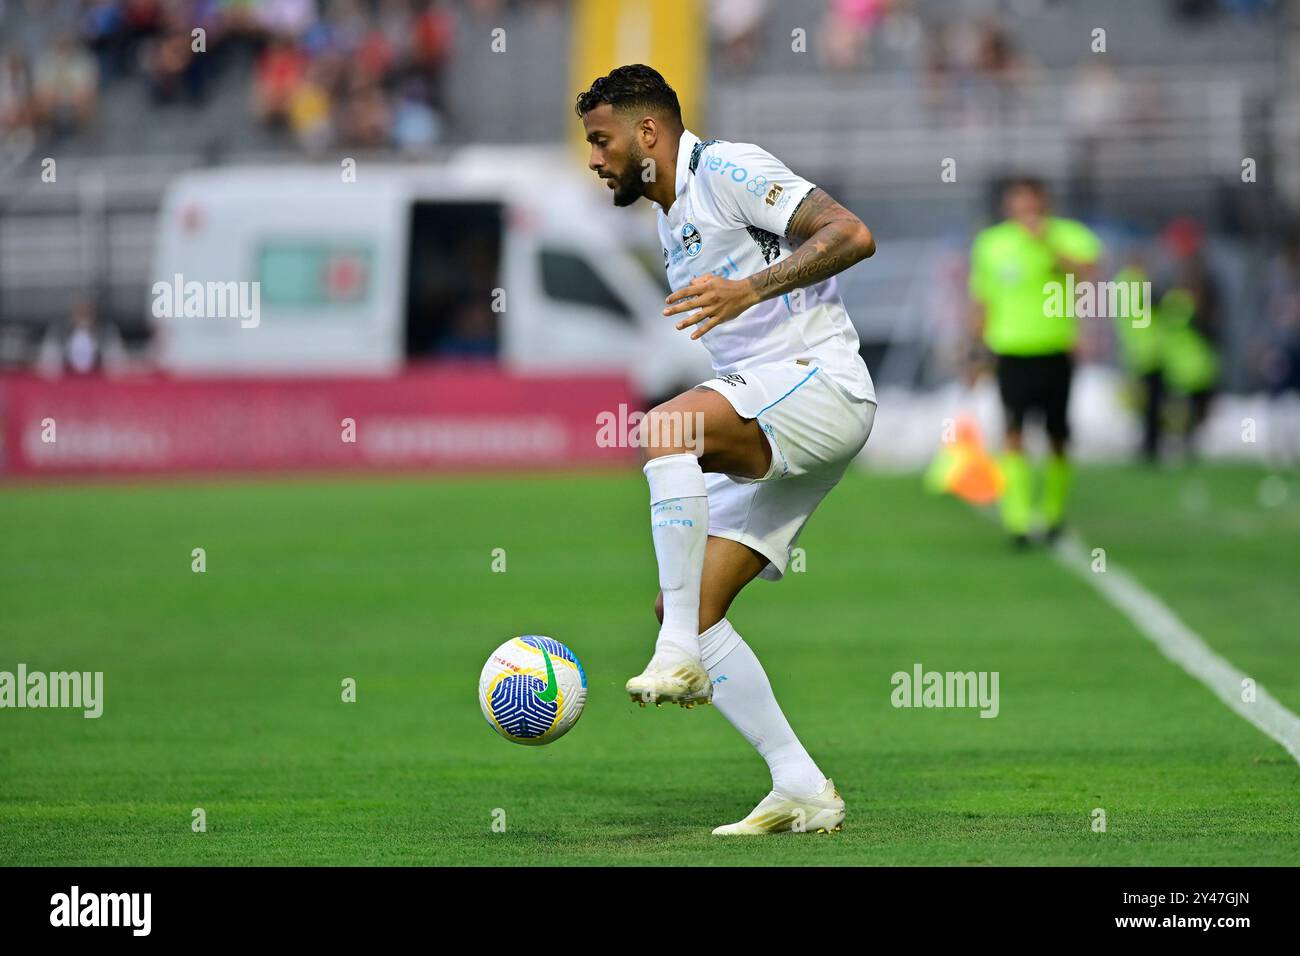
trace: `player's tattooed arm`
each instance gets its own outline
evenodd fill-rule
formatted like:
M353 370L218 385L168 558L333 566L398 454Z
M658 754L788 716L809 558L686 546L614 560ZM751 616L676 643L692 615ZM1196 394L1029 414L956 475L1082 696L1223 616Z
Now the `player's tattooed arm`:
M796 248L790 257L747 279L729 280L712 274L703 276L668 296L664 315L690 313L676 324L678 330L697 325L690 338L697 339L716 326L732 319L759 302L779 296L790 290L819 282L842 271L875 252L875 243L870 231L859 219L819 188L814 188L800 203L787 226L787 238Z
M770 299L792 290L823 281L875 253L875 241L868 227L855 215L833 199L822 188L815 188L799 203L787 227L787 238L796 248L789 258L757 273L748 280L759 301Z

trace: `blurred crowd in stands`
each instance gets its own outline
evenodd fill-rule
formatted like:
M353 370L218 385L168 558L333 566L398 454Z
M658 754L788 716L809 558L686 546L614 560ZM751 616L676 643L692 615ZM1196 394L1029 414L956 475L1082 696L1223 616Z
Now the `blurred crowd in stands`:
M310 150L333 145L416 148L438 142L446 116L445 77L453 53L456 12L488 14L510 5L501 0L315 0L0 0L0 133L41 140L96 136L100 94L115 83L142 83L156 106L202 106L223 73L238 73L251 98L250 108L257 120Z
M251 87L251 109L258 120L310 151L334 145L420 148L440 141L450 117L445 78L454 53L457 17L483 18L509 10L556 16L571 6L570 0L0 0L0 132L38 138L94 135L101 90L122 80L143 82L156 104L200 104L232 62ZM1011 18L991 8L983 16L961 9L939 17L919 0L826 0L805 41L822 69L834 73L871 69L874 49L905 51L932 103L952 93L973 100L972 88L1011 87L1037 70L1033 57L1015 41ZM700 0L707 4L711 41L721 71L744 74L761 66L764 27L779 9L779 0ZM1175 15L1187 17L1250 13L1271 6L1271 0L1164 0ZM1090 78L1096 97L1109 93L1104 75ZM1022 0L1044 8L1062 0ZM969 118L980 123L982 108L976 102Z
M972 14L972 4L927 5L917 0L826 0L819 22L813 25L807 48L816 54L822 69L838 72L858 71L871 66L874 45L881 44L897 50L918 50L929 87L959 84L969 78L1012 80L1022 77L1034 64L1014 41L1010 27L1011 17L992 4L985 4L983 13ZM740 73L753 69L761 58L763 29L780 6L780 0L708 0L712 41L723 67ZM1215 17L1251 15L1273 8L1276 0L1164 0L1172 16L1187 20L1209 20ZM1021 0L1011 8L1023 13L1062 4L1069 0Z
M923 50L923 60L929 83L965 75L996 77L1018 74L1026 64L1012 42L1004 22L992 12L982 17L971 17L961 10L949 11L941 21L924 19L914 0L827 0L819 22L812 25L806 46L824 70L836 72L855 72L871 66L873 47L878 43L900 51ZM710 4L711 34L722 67L742 73L758 66L762 50L762 33L776 4L771 0L715 0Z

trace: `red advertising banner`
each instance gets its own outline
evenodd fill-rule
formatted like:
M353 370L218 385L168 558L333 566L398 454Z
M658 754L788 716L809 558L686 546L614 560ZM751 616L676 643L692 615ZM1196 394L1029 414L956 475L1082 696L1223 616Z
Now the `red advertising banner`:
M576 468L623 464L635 460L635 450L600 422L623 421L634 400L625 379L614 377L519 377L488 366L429 366L391 378L246 379L92 378L43 379L27 376L0 376L0 476L19 477L241 471L449 469L453 470Z

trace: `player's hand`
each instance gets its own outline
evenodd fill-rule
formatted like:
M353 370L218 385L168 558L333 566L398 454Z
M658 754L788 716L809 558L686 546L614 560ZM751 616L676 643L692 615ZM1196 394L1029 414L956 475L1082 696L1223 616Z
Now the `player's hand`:
M693 340L698 339L714 327L735 318L759 301L747 282L730 280L711 274L697 278L689 285L670 294L666 300L665 316L691 312L675 325L680 330L693 325L700 326L689 336Z

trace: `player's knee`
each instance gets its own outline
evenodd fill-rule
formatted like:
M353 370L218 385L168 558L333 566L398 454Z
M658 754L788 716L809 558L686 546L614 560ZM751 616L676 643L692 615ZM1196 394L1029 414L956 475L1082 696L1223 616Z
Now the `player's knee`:
M642 455L647 460L671 454L678 454L694 450L694 441L683 424L693 419L691 413L676 402L667 402L651 409L645 416L640 425Z
M654 603L654 612L660 624L662 624L664 619L664 600L662 592L659 592Z
M717 409L724 408L728 414L735 415L727 401L708 387L698 386L691 391L678 396L651 409L641 423L640 439L643 455L647 460L666 455L686 453L703 455L703 440L707 416L711 445L725 444L727 440L723 419L717 418Z

